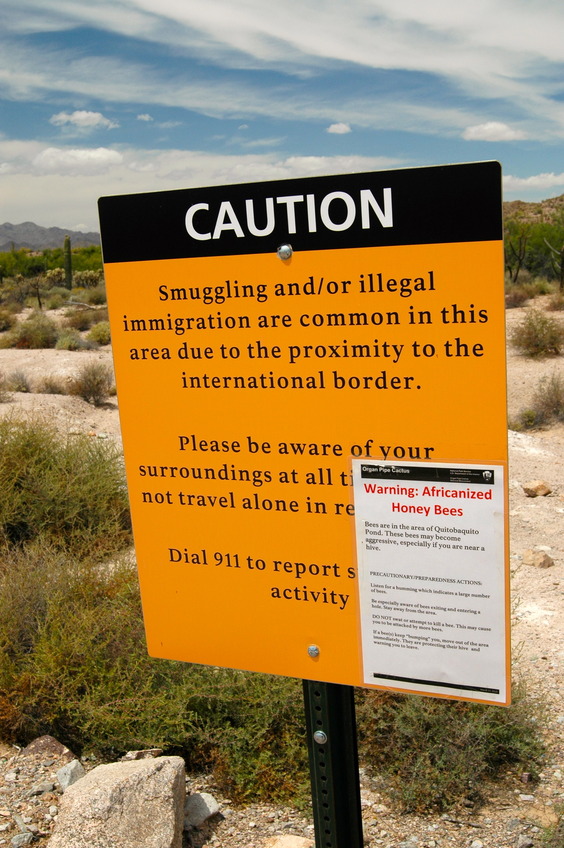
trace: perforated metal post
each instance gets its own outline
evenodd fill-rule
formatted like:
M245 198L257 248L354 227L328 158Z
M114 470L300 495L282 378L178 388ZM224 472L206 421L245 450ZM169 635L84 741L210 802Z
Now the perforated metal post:
M362 848L363 842L354 697L354 687L303 680L303 684L308 742L316 848Z

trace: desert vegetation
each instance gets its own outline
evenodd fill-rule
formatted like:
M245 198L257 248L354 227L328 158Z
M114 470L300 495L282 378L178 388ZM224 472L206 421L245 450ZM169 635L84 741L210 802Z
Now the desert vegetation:
M9 416L0 422L0 740L24 744L43 732L54 735L77 752L110 759L132 748L158 747L184 756L190 770L213 770L216 782L239 802L260 798L306 803L309 787L302 692L299 680L152 659L147 656L136 570L132 557L128 505L121 456L111 442L80 435L59 435L49 423ZM542 766L542 715L519 684L511 709L360 690L356 693L361 757L365 769L380 777L387 793L404 811L443 811L460 800L480 801L487 790L487 781L509 770L525 769L533 778ZM103 404L113 392L112 374L104 363L80 362L80 351L111 342L98 249L73 250L70 282L64 248L34 256L23 250L0 255L0 347L36 350L48 347L77 352L76 374L70 381L46 374L34 382L22 371L0 374L0 403L7 403L12 393L70 394L94 405ZM532 248L545 237L507 244L507 306L527 306L511 341L525 358L560 357L563 341L559 271L547 247L544 265ZM518 426L539 427L564 419L564 386L558 373L541 382ZM517 269L514 251L524 253ZM551 244L558 245L557 233L551 232Z
M51 425L40 420L26 421L9 416L0 425L0 739L23 744L44 733L53 734L78 753L113 758L132 748L159 747L183 755L190 770L213 770L215 782L238 802L264 798L304 805L310 795L301 682L292 679L151 659L146 653L136 569L132 560L128 507L121 456L112 443L78 435L59 436ZM364 766L381 779L390 797L404 810L438 811L464 799L481 800L489 779L514 766L534 774L542 762L539 713L520 689L510 709L358 690L357 701L361 753Z
M560 291L564 291L564 210L563 197L541 203L528 203L517 202L505 204L504 215L505 266L510 282L514 284L526 282L534 278L544 278L550 281L555 281Z

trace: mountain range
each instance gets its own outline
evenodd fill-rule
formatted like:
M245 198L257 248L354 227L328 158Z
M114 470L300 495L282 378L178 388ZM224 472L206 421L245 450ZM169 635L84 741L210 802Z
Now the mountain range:
M81 232L55 227L46 228L31 222L25 222L20 224L5 223L0 225L0 252L13 249L26 248L34 250L62 247L66 235L70 235L72 247L82 247L100 244L100 234L96 232ZM516 217L534 222L543 221L550 223L562 220L564 212L564 194L557 197L537 202L528 202L518 201L504 202L503 207L505 220Z
M81 232L55 227L46 228L31 222L25 222L20 224L5 223L0 225L0 252L14 249L27 248L34 250L41 250L51 248L62 247L66 235L70 235L72 247L83 247L100 244L100 234L95 232Z

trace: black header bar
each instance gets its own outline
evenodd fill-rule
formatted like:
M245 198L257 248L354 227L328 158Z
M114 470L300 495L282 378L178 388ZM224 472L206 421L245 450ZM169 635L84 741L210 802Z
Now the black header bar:
M274 252L282 243L290 243L294 250L312 250L502 240L501 166L496 162L477 163L362 173L104 197L98 200L104 263L212 256L254 254Z
M487 485L492 487L495 483L495 469L475 469L464 467L435 467L428 465L405 466L400 464L392 465L386 465L363 463L361 467L361 479L380 479L397 481L414 481L437 482L456 484Z

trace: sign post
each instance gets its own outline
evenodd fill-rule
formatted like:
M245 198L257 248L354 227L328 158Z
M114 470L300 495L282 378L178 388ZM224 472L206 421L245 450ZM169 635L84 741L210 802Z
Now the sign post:
M423 691L412 668L390 677L401 624L416 616L397 596L376 595L370 571L386 572L389 585L399 586L406 567L416 572L423 546L397 546L409 556L402 566L392 545L369 546L368 524L391 525L384 513L392 508L389 494L368 493L361 466L474 467L496 470L496 512L462 513L440 516L445 536L463 528L462 519L480 527L480 543L495 560L495 585L488 600L457 596L456 611L437 615L435 635L444 647L426 650L422 625L410 625L411 653L426 663L418 678L436 682L426 693L503 704L509 703L509 666L506 499L507 428L506 423L501 172L497 162L303 179L101 198L99 208L121 424L148 647L153 656L297 677L329 684ZM459 690L458 649L448 648L449 629L458 615L466 627L473 607L495 621L495 631L480 640L493 675L473 678ZM423 579L447 568L457 592L467 591L474 569L483 570L481 551L436 548L438 559L425 558ZM444 496L419 494L411 501L401 493L393 502L405 506L451 506ZM397 602L394 628L377 627L370 611L375 600L380 624L388 613L382 601ZM413 522L402 532L426 534L439 544L441 531ZM411 582L421 604L428 581ZM496 538L484 544L489 519L496 524ZM192 614L189 628L184 620L187 603Z
M312 794L312 804L317 848L363 848L363 838L357 745L353 687L337 684L303 681L304 699L308 740L308 748Z

